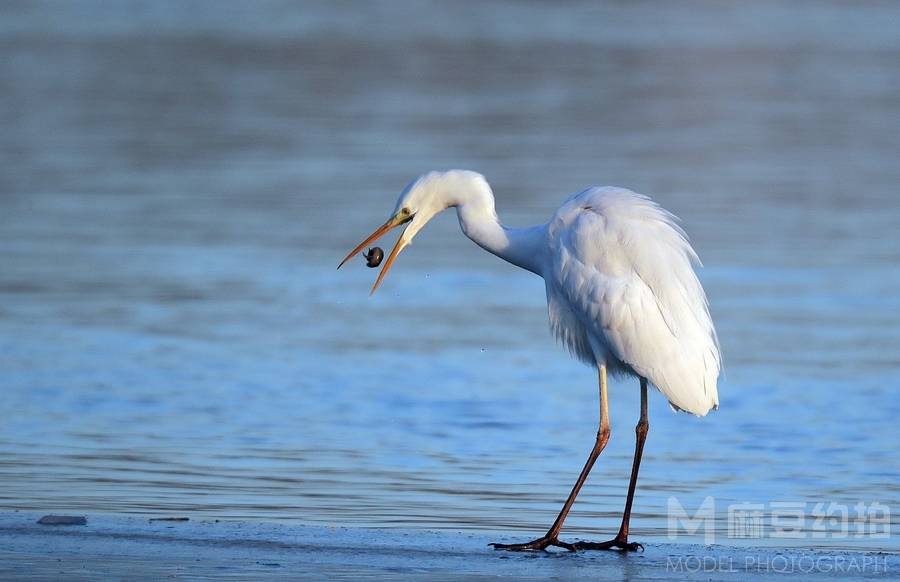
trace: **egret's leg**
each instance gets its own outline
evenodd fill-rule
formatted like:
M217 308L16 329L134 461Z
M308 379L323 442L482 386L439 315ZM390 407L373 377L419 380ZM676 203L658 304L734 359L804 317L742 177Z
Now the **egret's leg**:
M636 442L634 459L622 522L617 536L612 540L600 543L588 542L579 542L575 544L576 549L616 549L631 551L644 548L640 543L628 542L629 525L633 500L644 444L649 430L648 409L647 380L641 377L641 413L639 421L636 427Z
M594 446L573 488L554 523L546 534L542 537L527 543L517 544L489 544L496 549L502 549L516 551L527 551L544 550L550 546L562 547L571 551L575 551L577 546L559 541L558 536L569 511L595 462L609 440L610 432L607 391L607 377L605 365L600 365L599 370L600 414L599 428Z

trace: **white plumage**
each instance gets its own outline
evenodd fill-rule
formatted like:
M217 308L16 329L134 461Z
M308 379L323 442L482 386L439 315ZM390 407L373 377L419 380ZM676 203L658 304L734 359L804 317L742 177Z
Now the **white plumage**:
M674 217L647 197L622 188L592 187L569 198L547 224L523 229L504 227L496 216L493 192L482 174L463 170L427 173L408 185L401 195L391 219L349 254L349 258L393 227L408 223L373 287L374 292L400 252L435 214L455 206L463 232L481 247L514 264L545 278L551 330L574 356L590 365L606 365L613 374L632 374L646 378L664 394L674 408L702 416L718 405L717 382L721 364L717 339L704 292L692 267L700 261Z
M619 187L590 188L570 198L556 213L546 228L550 259L543 274L546 286L551 329L574 356L591 365L603 360L613 373L630 373L645 377L667 397L672 407L701 416L718 406L717 379L720 369L720 355L714 327L708 309L706 297L692 267L700 261L674 217L645 196Z
M497 549L531 551L556 546L570 550L617 549L629 552L643 547L628 540L629 521L645 439L649 430L647 383L657 386L673 408L702 416L718 405L717 380L721 365L720 352L705 293L692 267L700 261L674 217L645 196L618 187L590 188L568 199L547 224L521 229L504 227L496 216L493 192L484 177L475 172L456 170L424 174L402 192L390 219L350 252L340 265L393 228L407 224L372 288L373 294L400 253L431 218L447 208L456 208L462 232L479 246L513 264L539 275L545 280L550 328L575 357L599 369L600 419L596 442L582 471L553 525L544 536L523 544L491 544ZM558 537L569 510L611 433L608 411L607 371L640 377L641 413L636 429L636 447L622 524L615 538L605 542L562 543Z

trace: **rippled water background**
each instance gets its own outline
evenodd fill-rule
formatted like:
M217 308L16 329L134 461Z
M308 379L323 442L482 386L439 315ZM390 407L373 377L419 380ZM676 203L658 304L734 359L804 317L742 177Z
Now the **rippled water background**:
M432 168L463 167L479 170L492 181L503 221L517 226L543 222L568 194L591 184L619 184L647 193L681 217L707 267L702 272L726 358L720 411L702 420L671 413L657 393L651 399L651 426L632 525L637 539L665 539L667 498L673 495L691 512L713 495L721 529L730 503L886 503L900 523L900 377L900 162L900 5L879 2L595 3L417 2L256 2L172 2L11 2L0 8L0 419L0 509L106 512L538 534L550 524L590 448L597 424L595 372L569 359L547 332L542 281L481 252L460 234L453 215L439 217L403 256L377 296L366 297L375 273L359 263L336 273L342 254L385 219L400 189L416 174ZM629 473L638 403L637 382L619 380L611 387L613 438L572 512L567 532L601 538L617 527ZM809 520L799 540L751 540L755 543L898 547L897 539L813 539Z

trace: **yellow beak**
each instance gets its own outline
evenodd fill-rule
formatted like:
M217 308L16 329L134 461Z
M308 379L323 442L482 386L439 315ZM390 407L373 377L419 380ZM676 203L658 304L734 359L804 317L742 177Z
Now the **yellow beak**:
M349 252L339 265L338 270L352 257L361 251L370 244L376 241L389 231L412 220L412 216L400 218L396 214L384 224L377 229L362 242ZM370 292L370 296L375 292L390 269L399 253L409 243L401 235L384 264Z

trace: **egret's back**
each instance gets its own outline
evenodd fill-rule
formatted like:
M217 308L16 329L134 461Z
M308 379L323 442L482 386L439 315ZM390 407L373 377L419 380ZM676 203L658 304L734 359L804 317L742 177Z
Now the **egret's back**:
M721 365L719 348L705 293L692 267L700 261L674 217L648 198L623 188L591 188L572 197L558 210L548 226L549 255L545 274L551 329L576 357L590 364L605 363L611 372L632 373L645 377L665 395L673 407L701 416L718 406L717 381Z

